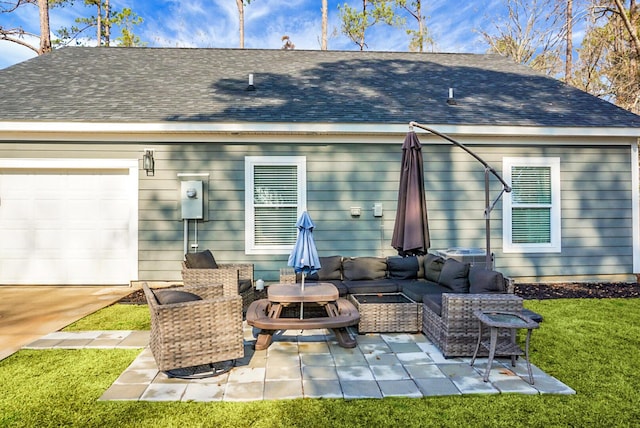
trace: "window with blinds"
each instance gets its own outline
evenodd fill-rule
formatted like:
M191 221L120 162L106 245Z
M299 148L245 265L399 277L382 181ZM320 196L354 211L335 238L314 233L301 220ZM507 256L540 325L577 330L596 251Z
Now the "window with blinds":
M246 193L246 250L247 254L273 254L288 253L295 243L297 235L295 224L299 215L305 209L306 195L306 174L305 169L306 161L304 157L247 157L245 161Z
M506 194L504 208L504 234L505 238L504 247L505 252L553 252L560 251L560 201L559 158L504 158L504 171L505 179L511 183L513 192Z

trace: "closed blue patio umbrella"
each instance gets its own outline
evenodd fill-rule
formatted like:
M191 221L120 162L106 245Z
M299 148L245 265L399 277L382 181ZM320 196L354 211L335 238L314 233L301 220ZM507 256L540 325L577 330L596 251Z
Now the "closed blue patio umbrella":
M305 210L295 225L299 230L298 236L294 247L289 257L288 265L294 268L295 272L302 273L302 289L304 292L304 283L306 275L316 272L321 267L319 258L313 236L313 230L315 226L307 212ZM300 319L302 319L303 315L303 308L301 303Z

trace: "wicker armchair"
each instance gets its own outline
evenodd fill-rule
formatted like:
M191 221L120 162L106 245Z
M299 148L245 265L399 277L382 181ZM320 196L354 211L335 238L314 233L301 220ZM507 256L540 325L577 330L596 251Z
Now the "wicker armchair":
M478 320L472 313L476 310L492 310L521 312L523 308L523 299L513 294L465 294L443 293L442 298L442 304L441 315L436 314L428 305L423 304L422 331L442 352L446 358L452 357L473 356L476 347L478 335ZM500 333L502 337L510 338L509 332L505 330ZM480 355L488 355L487 351L482 349ZM487 328L487 338L489 333Z
M160 371L171 371L236 359L244 356L241 297L236 294L227 295L221 285L215 286L210 285L178 288L173 290L185 291L195 294L203 299L178 303L159 304L156 293L160 291L153 291L143 282L143 288L148 304L151 316L150 348Z
M253 284L254 268L254 264L218 264L218 269L207 269L189 268L184 260L182 263L182 272L183 284L186 286L197 286L215 284L222 284L225 288L225 294L239 294L242 298L242 304L244 312L254 299L254 288Z

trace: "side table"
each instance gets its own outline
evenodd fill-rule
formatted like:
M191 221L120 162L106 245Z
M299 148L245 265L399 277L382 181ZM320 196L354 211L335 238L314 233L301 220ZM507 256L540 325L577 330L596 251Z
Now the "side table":
M529 357L529 347L532 330L539 328L539 324L523 314L514 312L487 311L475 310L474 315L479 319L479 335L474 354L470 364L472 367L475 361L481 345L489 350L489 355L486 370L483 379L487 383L495 354L511 356L511 360L512 366L515 366L516 355L525 355L529 377L529 382L532 386L534 382ZM527 328L527 332L524 353L520 347L516 344L516 335L517 329ZM498 341L498 330L502 328L510 329L511 335L511 339L506 341ZM482 341L483 326L490 328L490 342Z

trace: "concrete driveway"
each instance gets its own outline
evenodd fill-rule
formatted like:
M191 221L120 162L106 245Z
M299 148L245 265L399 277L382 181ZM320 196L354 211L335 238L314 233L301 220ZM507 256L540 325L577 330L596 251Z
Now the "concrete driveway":
M57 331L83 317L116 302L132 292L134 288L127 286L0 286L0 361L17 351L23 346L30 343L44 335Z

